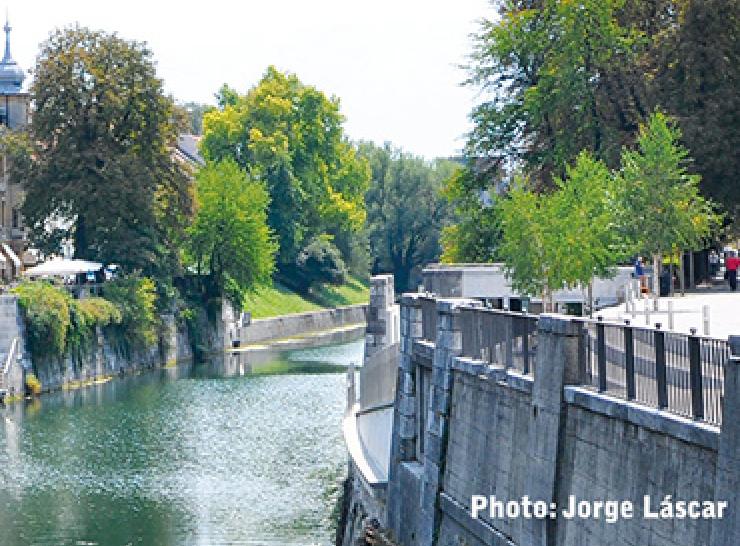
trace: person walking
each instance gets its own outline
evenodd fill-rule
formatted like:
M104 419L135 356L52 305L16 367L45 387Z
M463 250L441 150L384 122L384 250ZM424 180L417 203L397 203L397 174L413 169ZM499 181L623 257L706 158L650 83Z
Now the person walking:
M635 261L634 268L634 276L639 280L640 290L641 294L647 294L648 290L647 281L647 277L645 274L643 262L642 257L638 256Z
M715 249L711 249L709 256L710 276L713 278L717 276L719 269L719 255Z
M733 292L737 290L737 281L738 267L740 267L740 259L737 255L737 251L731 251L730 255L726 258L725 263L726 273L730 288Z

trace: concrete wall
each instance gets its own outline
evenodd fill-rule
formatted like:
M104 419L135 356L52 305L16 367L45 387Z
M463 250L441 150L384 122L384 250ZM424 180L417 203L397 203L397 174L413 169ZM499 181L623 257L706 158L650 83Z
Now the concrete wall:
M401 352L387 495L386 534L400 546L645 546L728 546L740 544L739 506L740 430L740 359L730 360L725 371L724 424L722 429L602 394L582 386L578 358L579 324L566 316L542 315L538 324L536 374L528 376L461 356L461 327L458 308L472 303L461 299L437 299L437 331L434 343L421 339L421 311L416 295L405 295L401 301ZM504 501L527 497L566 507L570 494L587 501L604 500L633 501L635 517L608 524L603 518L550 519L494 518L483 512L478 519L471 518L472 495L493 495ZM730 505L723 520L693 519L644 519L643 496L649 496L654 508L668 494L675 500L725 500ZM740 337L734 349L740 353Z
M469 298L518 298L522 296L514 291L505 274L505 270L502 264L461 264L445 265L433 264L423 270L423 283L425 290L440 297ZM597 307L624 300L624 286L631 280L632 267L617 267L612 278L598 278L594 279L593 294ZM574 289L555 291L554 300L558 302L583 302L587 296L585 290ZM542 301L536 296L532 301Z
M229 339L239 339L242 345L289 337L305 333L329 329L347 325L365 323L367 316L367 305L356 305L319 311L286 315L267 319L255 319L249 325L238 328L234 323L226 325L226 347Z

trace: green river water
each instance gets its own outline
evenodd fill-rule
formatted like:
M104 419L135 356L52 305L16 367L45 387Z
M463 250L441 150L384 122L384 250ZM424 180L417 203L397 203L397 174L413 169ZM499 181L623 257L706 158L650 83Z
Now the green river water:
M12 405L0 411L0 546L48 545L95 546L246 545L287 546L330 545L334 536L332 516L347 458L340 427L346 396L344 365L361 361L363 341L283 354L254 374L228 376L221 367L203 365L161 369L82 390L55 393L29 403Z

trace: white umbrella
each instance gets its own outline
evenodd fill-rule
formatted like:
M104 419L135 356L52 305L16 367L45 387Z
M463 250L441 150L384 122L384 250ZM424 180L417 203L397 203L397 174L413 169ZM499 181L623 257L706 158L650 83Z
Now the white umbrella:
M101 263L75 259L68 259L55 257L34 267L28 269L24 271L24 275L36 277L43 276L65 276L99 271L102 267Z

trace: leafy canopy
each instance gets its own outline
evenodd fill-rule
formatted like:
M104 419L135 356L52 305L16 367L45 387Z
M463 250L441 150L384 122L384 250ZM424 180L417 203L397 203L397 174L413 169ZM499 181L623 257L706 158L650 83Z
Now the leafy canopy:
M197 212L194 222L188 229L187 261L205 278L204 295L211 297L228 296L240 307L241 293L257 285L269 283L273 269L276 244L267 223L267 212L269 197L263 182L251 179L232 159L225 159L217 163L210 163L199 170L196 176L196 188Z
M240 95L224 85L218 95L220 109L204 114L202 152L208 160L215 162L230 158L254 179L264 180L269 195L268 222L279 242L278 267L293 266L300 250L317 235L328 234L336 237L344 233L360 231L365 220L364 196L370 177L368 166L344 136L338 98L329 98L316 88L303 84L294 74L282 73L270 66L260 82L245 95Z
M633 150L625 149L622 155L622 166L619 178L622 195L622 206L625 216L621 222L625 234L638 252L657 255L679 249L698 249L719 220L711 203L699 193L700 176L687 172L690 161L688 151L679 144L680 130L665 114L658 112L651 115L647 123L641 126L637 140L637 147Z
M440 255L440 235L442 227L449 215L447 206L441 192L445 180L453 176L460 168L458 164L447 160L427 161L386 144L382 148L366 142L360 145L360 154L369 162L372 173L372 180L365 197L369 243L373 262L372 267L373 273L390 272L394 273L396 289L402 292L411 288L419 267L429 262L437 260Z
M186 170L172 157L171 148L176 142L180 122L172 100L164 95L161 81L157 76L151 53L144 44L125 40L116 35L76 27L55 31L41 46L30 91L34 102L34 111L29 129L28 161L15 163L27 191L23 212L35 243L46 251L57 252L62 239L72 239L77 257L118 264L126 271L161 272L176 265L176 245L190 214L191 201Z

